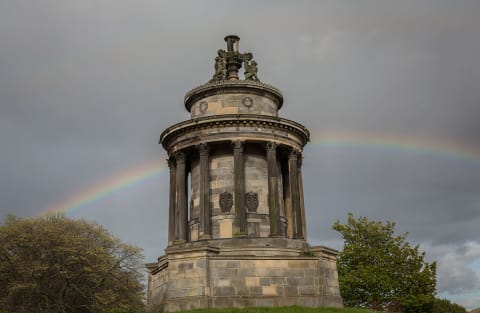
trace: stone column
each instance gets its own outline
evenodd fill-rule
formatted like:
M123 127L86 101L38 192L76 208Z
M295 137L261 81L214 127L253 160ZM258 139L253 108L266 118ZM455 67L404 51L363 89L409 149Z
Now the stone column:
M247 236L247 226L245 204L245 178L244 157L243 153L244 143L238 140L233 142L234 158L234 184L235 190L234 199L236 218L236 225L238 228L238 233L235 234L235 236Z
M282 176L284 203L285 212L285 216L287 220L287 224L286 237L289 238L293 238L293 232L294 226L293 222L292 203L291 199L290 188L289 170L288 159L282 167Z
M303 239L302 218L301 210L300 205L300 196L298 180L298 156L299 152L295 149L289 154L289 169L290 191L294 223L293 235L294 239Z
M168 245L171 245L175 239L175 232L176 224L175 220L176 202L176 165L173 158L167 159L169 169L170 177L169 200L169 216L168 239Z
M209 148L206 143L202 143L199 145L200 167L200 231L202 234L199 239L211 239L211 231L210 208L210 194L208 185L209 183Z
M300 198L300 204L302 219L302 221L303 239L307 240L306 219L305 210L304 193L303 186L302 167L303 159L303 155L298 156L298 179Z
M268 142L267 145L267 152L268 174L268 203L269 207L270 229L270 237L281 237L281 229L279 207L278 179L277 160L277 152L276 150L277 146L275 142Z
M187 196L186 166L186 157L184 152L178 152L175 154L176 164L176 199L177 201L175 219L176 232L175 241L177 243L182 243L186 242L188 237L187 234L188 213Z

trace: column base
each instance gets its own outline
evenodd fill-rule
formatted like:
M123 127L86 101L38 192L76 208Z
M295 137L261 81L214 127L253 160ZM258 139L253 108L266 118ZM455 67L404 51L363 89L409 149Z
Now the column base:
M207 235L204 234L200 236L199 239L200 240L207 240L212 239L212 236L207 234Z
M234 234L235 239L236 238L247 237L248 235L247 233L243 232L238 232Z
M188 241L181 239L177 239L179 240L174 240L172 244L173 245L183 244L187 242Z

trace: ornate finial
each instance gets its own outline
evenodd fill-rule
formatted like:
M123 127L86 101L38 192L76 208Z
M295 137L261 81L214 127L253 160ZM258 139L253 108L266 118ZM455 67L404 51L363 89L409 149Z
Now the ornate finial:
M242 67L243 55L239 51L239 42L240 38L235 35L230 35L223 38L227 43L226 59L227 65L227 80L238 80L238 70Z
M240 39L238 36L234 35L229 35L224 38L224 39L227 43L227 52L239 52L239 43Z
M235 35L229 35L224 38L227 44L227 50L220 49L217 53L218 55L215 59L215 72L212 79L209 82L228 80L239 80L238 73L243 64L245 68L245 80L250 80L259 81L257 74L258 71L257 64L253 59L252 53L245 53L243 54L239 52L239 37Z

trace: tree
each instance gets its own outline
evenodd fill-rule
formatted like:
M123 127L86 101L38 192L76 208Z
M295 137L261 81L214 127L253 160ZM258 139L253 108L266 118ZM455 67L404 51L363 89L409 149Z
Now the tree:
M435 299L433 307L433 312L436 313L467 313L467 310L463 307L455 303L453 303L446 299Z
M339 252L338 265L340 291L346 305L383 310L407 312L431 312L435 295L436 278L436 262L430 264L424 261L425 253L419 251L419 246L411 246L406 240L407 233L394 236L394 222L385 222L371 221L365 217L356 218L350 213L346 224L342 224L337 220L333 225L333 229L341 233L345 241L343 251Z
M140 261L143 257L139 248L121 242L100 225L82 220L74 220L59 216L50 216L24 219L8 216L0 228L0 308L13 313L41 313L45 312L72 313L92 313L103 312L114 308L127 309L141 309L143 305L142 265Z

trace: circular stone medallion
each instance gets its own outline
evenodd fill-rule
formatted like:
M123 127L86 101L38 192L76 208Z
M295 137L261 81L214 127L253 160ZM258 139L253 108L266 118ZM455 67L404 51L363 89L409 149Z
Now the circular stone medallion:
M202 101L201 103L200 101L199 107L200 113L204 114L208 108L208 103L204 101Z
M253 100L249 97L245 97L244 99L243 97L242 103L245 107L250 108L253 104Z

